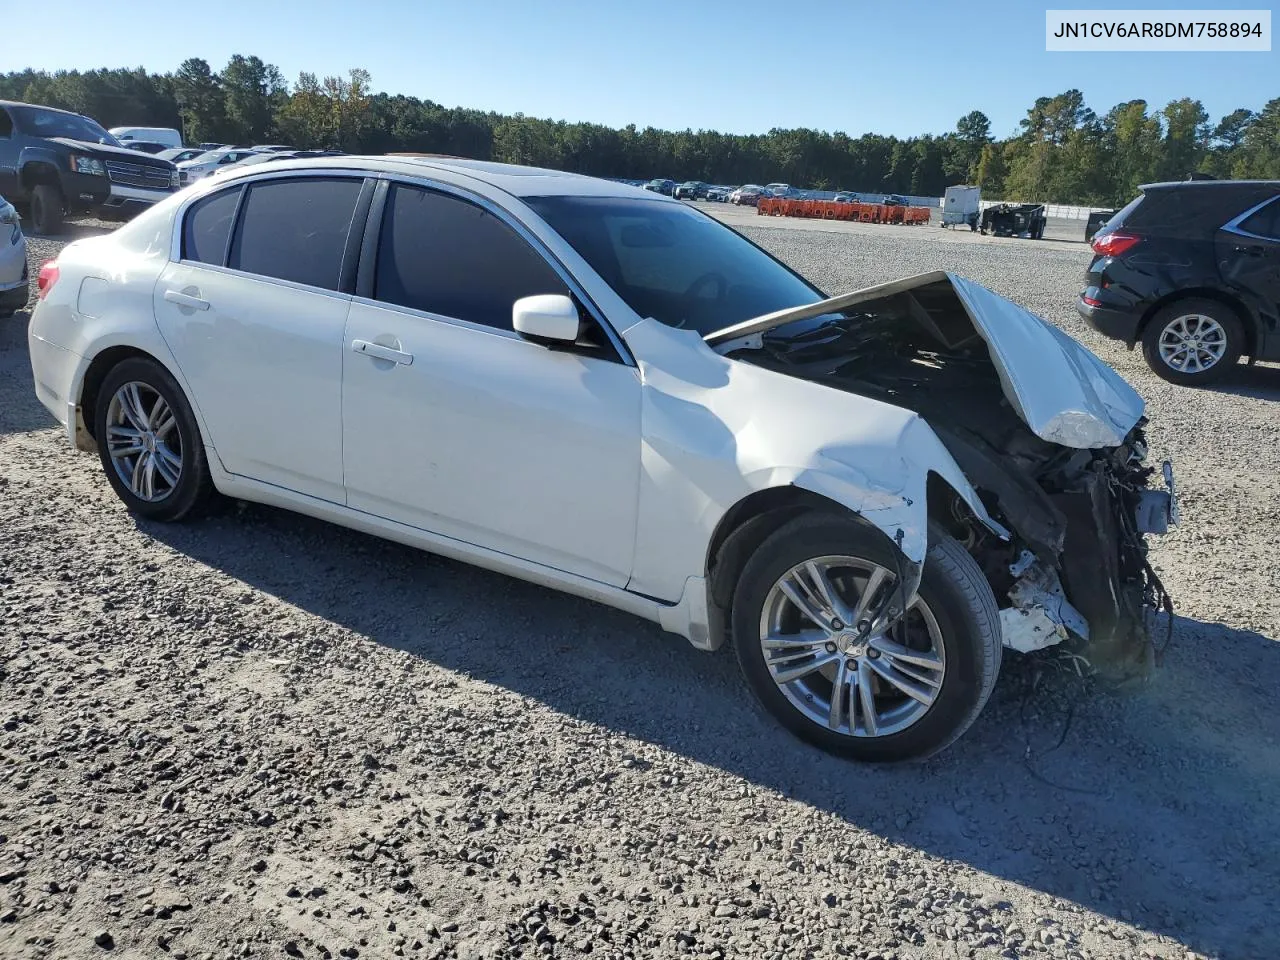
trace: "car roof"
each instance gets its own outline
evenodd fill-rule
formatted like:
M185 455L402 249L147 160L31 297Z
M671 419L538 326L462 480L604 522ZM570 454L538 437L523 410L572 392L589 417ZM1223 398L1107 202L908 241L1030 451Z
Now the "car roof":
M638 187L590 176L543 168L453 157L423 155L419 156L347 156L285 160L271 165L272 174L291 169L309 169L362 170L370 172L396 173L409 176L428 176L437 171L463 176L482 182L517 197L556 196L585 196L634 198L643 193ZM667 201L665 197L657 198L649 192L646 199Z
M1280 180L1258 180L1216 179L1214 180L1191 180L1158 182L1140 185L1138 190L1145 192L1156 190L1181 189L1216 189L1264 186L1280 188Z
M72 111L40 104L36 104L20 101L16 101L0 100L0 107L34 107L42 110L46 110L65 114L70 116L83 117L84 115Z

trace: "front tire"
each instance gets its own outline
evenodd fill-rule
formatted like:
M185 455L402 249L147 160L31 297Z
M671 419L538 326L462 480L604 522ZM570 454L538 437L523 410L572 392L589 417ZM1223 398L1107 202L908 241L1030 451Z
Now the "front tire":
M763 706L794 734L832 753L868 762L921 760L949 746L974 722L993 690L1001 659L1001 633L995 598L980 568L960 544L936 526L929 529L929 545L919 591L906 616L888 625L871 621L875 610L898 601L896 547L879 532L853 519L833 514L809 514L791 521L764 541L747 563L735 589L731 618L733 645L745 679Z
M1144 329L1142 338L1144 358L1151 369L1161 378L1178 385L1201 386L1217 382L1233 368L1243 352L1244 340L1243 326L1233 311L1216 301L1201 299L1187 299L1168 305L1157 313Z
M33 224L36 233L48 236L58 235L63 231L65 211L65 201L58 187L52 184L37 184L33 190L31 200L31 209Z
M131 512L155 521L174 522L184 519L205 505L214 490L204 447L193 413L180 387L167 370L154 360L139 357L124 360L108 372L99 390L94 419L94 434L103 468L113 489Z

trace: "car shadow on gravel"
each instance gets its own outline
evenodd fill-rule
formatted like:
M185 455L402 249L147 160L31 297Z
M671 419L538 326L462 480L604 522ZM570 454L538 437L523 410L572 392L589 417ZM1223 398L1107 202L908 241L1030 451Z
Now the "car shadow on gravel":
M1208 954L1276 956L1279 948L1267 904L1280 882L1280 732L1274 692L1280 665L1278 644L1256 633L1178 618L1164 663L1148 686L1124 695L1085 684L1067 659L1009 657L992 701L969 733L945 754L923 765L871 767L836 760L794 739L754 705L727 650L712 656L621 612L292 514L253 505L236 505L190 527L139 523L147 534L215 569L371 640L541 702L553 709L740 777L889 839L1138 925Z
M1280 365L1260 364L1251 365L1241 364L1230 372L1221 382L1209 388L1212 392L1223 393L1274 401L1280 401Z

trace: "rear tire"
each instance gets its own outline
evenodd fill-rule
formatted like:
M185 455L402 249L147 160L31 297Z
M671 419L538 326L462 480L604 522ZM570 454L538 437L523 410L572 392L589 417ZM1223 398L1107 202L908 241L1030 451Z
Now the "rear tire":
M37 184L32 192L31 209L33 224L36 233L48 236L60 234L63 230L65 214L65 202L61 192L57 186L52 184Z
M1205 299L1187 299L1178 301L1161 309L1146 326L1142 334L1143 355L1151 370L1167 382L1187 386L1205 386L1219 381L1231 371L1243 352L1245 338L1243 326L1234 311L1219 302Z
M747 563L735 589L731 615L733 644L744 678L764 707L797 736L834 754L870 762L921 760L949 746L974 722L992 692L1001 662L1001 632L995 597L980 568L961 545L936 526L929 526L929 547L917 600L908 616L877 637L878 627L843 623L838 631L822 627L796 605L788 611L784 582L795 585L795 577L819 568L848 614L859 614L855 606L865 593L892 605L898 562L894 545L881 533L849 517L816 512L794 519L764 541ZM933 699L927 704L884 679L883 669L902 679L899 664L925 678L913 686ZM868 679L874 725L867 722L867 701L862 698L861 680ZM806 666L811 670L792 681L786 678ZM834 696L850 683L848 695ZM932 666L915 666L932 658ZM903 655L924 659L898 660Z
M134 357L121 362L107 373L100 387L94 413L94 434L103 468L113 489L131 512L155 521L176 522L201 511L214 491L205 449L192 410L180 386L165 368L150 358Z

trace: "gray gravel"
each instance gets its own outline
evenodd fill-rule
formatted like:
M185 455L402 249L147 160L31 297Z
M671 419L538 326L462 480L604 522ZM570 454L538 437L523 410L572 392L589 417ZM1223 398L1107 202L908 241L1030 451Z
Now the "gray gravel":
M1154 450L1177 461L1186 522L1153 555L1179 606L1172 645L1151 685L1126 694L1090 687L1056 661L1009 658L991 705L961 743L926 766L880 769L840 763L793 740L751 704L730 656L709 656L624 614L299 517L256 506L230 507L196 526L162 527L128 516L89 457L73 455L32 395L23 317L0 324L0 956L609 957L1105 958L1280 955L1272 902L1280 883L1280 730L1274 706L1280 676L1277 452L1280 369L1256 367L1212 393L1174 389L1147 374L1137 358L1081 329L1071 307L1087 257L1082 244L996 240L921 228L808 229L733 221L832 291L942 266L978 279L1060 323L1120 369L1150 401ZM57 245L33 242L36 264Z

